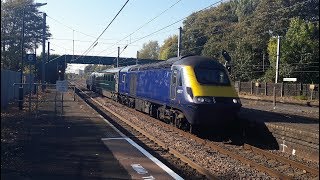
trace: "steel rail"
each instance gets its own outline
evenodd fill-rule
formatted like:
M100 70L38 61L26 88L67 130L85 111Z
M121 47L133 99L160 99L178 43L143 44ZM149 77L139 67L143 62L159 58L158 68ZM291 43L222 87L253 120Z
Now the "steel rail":
M145 131L132 123L121 116L117 113L113 111L96 100L92 98L88 95L78 88L76 88L80 91L84 93L81 94L83 94L90 98L90 100L91 100L110 113L115 116L119 119L139 132L149 139L153 141L160 146L165 149L185 163L189 164L189 166L195 169L199 172L204 175L209 179L214 179L212 180L219 179L216 175L215 175L211 173L211 172L199 165L193 162L192 160L180 153L176 150L173 148L169 148L166 144L159 140L155 137Z
M206 147L210 148L230 157L236 159L245 164L249 165L259 171L264 172L270 175L271 176L281 179L292 179L292 177L282 174L282 173L267 167L255 162L240 155L234 153L217 145L214 143L207 140L202 139L194 135L184 131L176 128L171 125L165 123L161 123L161 125L163 125L171 129L173 130L171 131L176 131L184 136L194 140L202 144ZM285 163L295 167L299 169L306 170L306 171L316 175L319 174L319 170L308 167L300 163L289 160L283 157L277 156L271 153L261 149L251 146L247 144L244 144L244 150L246 147L249 151L249 149L258 154L266 154L265 156L271 157L284 162ZM164 145L163 147L168 148L166 149L172 150ZM158 140L156 139L155 143ZM160 142L159 145L161 144ZM184 158L179 158L182 159ZM197 170L200 172L198 169Z
M293 167L295 167L299 169L305 170L305 171L315 175L318 175L320 170L312 168L305 165L291 160L277 155L273 154L269 152L255 147L248 144L244 144L244 149L249 149L257 153L264 155L264 156L276 159L291 165Z
M246 158L232 152L219 146L214 143L200 138L194 135L179 129L176 130L184 136L185 136L195 140L199 142L204 145L204 146L217 151L222 154L226 155L230 157L238 160L243 163L255 168L256 170L264 172L270 175L271 176L276 177L280 179L292 179L291 177L284 175L277 171L264 166ZM170 125L164 124L167 125L167 126L172 128L172 126Z

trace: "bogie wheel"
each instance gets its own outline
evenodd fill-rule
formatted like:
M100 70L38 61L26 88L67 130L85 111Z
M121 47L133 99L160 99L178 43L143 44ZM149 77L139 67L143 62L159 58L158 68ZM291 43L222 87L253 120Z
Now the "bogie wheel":
M199 133L200 127L201 126L195 125L191 125L189 122L188 124L189 128L189 132L192 134L196 134Z
M178 118L175 118L175 123L174 124L176 128L181 129L182 127L182 119Z

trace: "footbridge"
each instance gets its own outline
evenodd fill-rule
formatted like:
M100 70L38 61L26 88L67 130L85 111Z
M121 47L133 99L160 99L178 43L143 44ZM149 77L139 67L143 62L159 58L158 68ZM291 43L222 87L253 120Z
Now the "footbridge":
M117 65L117 57L113 57L93 56L89 56L71 55L63 55L56 58L50 59L49 62L54 63L64 63L83 64L91 64L110 65ZM160 60L145 59L129 58L119 57L118 61L118 65L121 66L125 66L137 64L144 64L157 62Z
M116 57L91 56L69 55L62 55L60 56L51 56L45 65L45 81L48 82L55 83L56 80L60 77L64 77L65 69L66 71L67 64L91 64L110 65L114 65L114 67L119 66L119 67L124 66L126 66L138 64L145 64L159 62L159 60L145 59L129 58L119 57L119 59Z

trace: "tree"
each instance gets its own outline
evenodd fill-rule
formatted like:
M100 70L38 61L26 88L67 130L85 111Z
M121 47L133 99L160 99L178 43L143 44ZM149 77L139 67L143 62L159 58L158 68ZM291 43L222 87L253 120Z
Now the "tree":
M233 70L231 76L236 80L274 79L274 72L273 65L274 61L268 62L274 55L272 53L268 55L268 44L271 37L276 35L285 36L290 26L290 19L297 17L301 19L305 22L314 22L319 20L319 2L315 0L306 1L304 0L232 0L218 5L214 7L194 13L187 17L183 24L183 46L182 55L191 54L202 55L215 58L223 62L225 61L221 56L222 49L227 50L233 60ZM319 58L312 55L318 55L315 49L319 46L318 39L319 28L318 24L313 32L314 37L310 38L310 42L306 39L305 43L314 45L298 46L296 50L300 59L313 59L319 62ZM290 63L283 62L280 66L283 66L281 75L289 75L290 71L301 72L299 69L294 70ZM301 50L307 47L313 49L312 52ZM265 66L266 65L270 68L267 72ZM300 73L303 77L308 74ZM308 68L311 68L309 64Z
M139 50L139 58L144 59L158 59L159 55L159 51L160 49L157 41L149 41L148 43L144 43L142 48L143 49Z
M183 23L184 24L183 31L182 41L183 49L181 52L181 55L186 55L191 54L196 55L200 55L203 48L203 45L206 43L207 39L207 35L206 37L204 30L207 29L206 19L202 19L205 18L205 17L203 13L199 12L200 13L194 13L189 16Z
M87 65L84 69L84 73L88 75L92 73L93 72L100 72L106 69L112 68L114 66L107 65L91 64Z
M299 82L310 83L314 83L319 82L319 22L315 23L307 22L299 18L292 18L290 21L290 25L288 30L286 34L282 39L280 64L279 65L279 77L298 77ZM268 70L275 73L276 51L276 40L270 39L268 46L268 52L270 56L271 64L272 69ZM272 75L272 73L268 73L268 75ZM271 78L267 76L267 79L271 79Z
M43 20L42 13L39 12L36 6L34 6L34 0L8 0L6 1L1 1L1 67L7 69L16 71L20 69L21 55L22 29L23 15L24 17L24 22L25 26L24 35L24 51L34 51L38 46L41 42L42 38ZM46 38L51 36L47 26L46 34Z
M91 64L87 65L84 69L84 73L86 74L90 74L95 71L95 66Z
M172 36L171 36L165 40L163 45L160 47L159 58L159 59L164 60L166 60L172 57L176 57L177 56L178 42L178 36L176 35Z

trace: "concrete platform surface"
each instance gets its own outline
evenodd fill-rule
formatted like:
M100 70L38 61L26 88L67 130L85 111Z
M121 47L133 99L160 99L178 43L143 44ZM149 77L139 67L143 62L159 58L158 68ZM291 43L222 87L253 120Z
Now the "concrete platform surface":
M31 116L24 117L25 127L28 133L24 135L25 139L22 143L23 155L19 161L21 164L14 168L10 166L1 167L1 179L9 180L14 179L42 179L55 179L78 179L171 179L183 179L165 166L160 165L156 163L135 147L133 143L129 143L130 139L119 134L116 130L103 120L101 116L86 105L83 101L79 100L73 101L73 94L64 93L63 113L60 102L56 103L56 109L54 101L55 94L54 90L49 90L44 94L44 99L52 102L44 102L39 105L39 110L36 117L34 112ZM58 99L61 99L61 94L58 94ZM155 159L152 155L151 159Z

